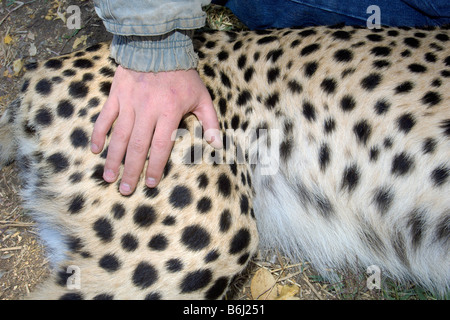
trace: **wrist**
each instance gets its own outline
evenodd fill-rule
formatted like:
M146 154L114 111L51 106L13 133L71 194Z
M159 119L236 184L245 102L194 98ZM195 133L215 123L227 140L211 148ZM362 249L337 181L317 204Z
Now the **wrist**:
M114 35L111 47L111 57L119 64L128 69L144 72L154 72L180 70L186 70L196 68L198 59L193 47L192 40L193 30L176 30L167 34L158 36L126 36Z

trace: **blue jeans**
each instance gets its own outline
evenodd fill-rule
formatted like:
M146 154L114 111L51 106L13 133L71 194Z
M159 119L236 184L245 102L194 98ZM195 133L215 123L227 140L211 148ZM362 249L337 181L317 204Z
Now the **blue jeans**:
M367 19L372 15L373 11L366 12L369 5L377 5L380 9L380 19L381 25L396 26L432 26L450 24L450 0L325 0L218 0L212 2L226 4L241 21L251 29L278 28L299 26L330 25L341 23L348 25L361 25L366 26Z

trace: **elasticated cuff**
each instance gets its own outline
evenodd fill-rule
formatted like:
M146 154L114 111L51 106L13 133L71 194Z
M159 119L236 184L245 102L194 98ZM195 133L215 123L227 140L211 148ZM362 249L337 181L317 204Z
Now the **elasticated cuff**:
M159 36L128 36L114 35L110 50L110 55L117 63L126 68L143 72L155 72L181 70L187 70L197 67L198 59L197 55L194 50L192 42L193 30L175 30L165 35Z

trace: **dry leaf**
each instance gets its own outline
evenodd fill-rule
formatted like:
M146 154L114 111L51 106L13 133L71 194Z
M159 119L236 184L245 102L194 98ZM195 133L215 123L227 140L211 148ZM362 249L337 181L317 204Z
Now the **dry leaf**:
M293 285L283 285L279 291L280 293L276 300L289 300L298 299L298 297L293 297L299 292L299 288L297 286Z
M5 36L3 40L5 44L10 44L12 41L13 40L11 36L10 35L6 35L8 36Z
M261 268L256 272L251 281L251 285L250 286L251 292L253 299L264 300L274 300L277 296L276 280L273 276L267 269Z
M87 37L87 35L82 35L84 36L77 37L74 41L73 46L72 44L72 49L75 50L81 43L84 47L86 45Z
M13 62L13 68L15 77L17 75L18 75L21 70L23 66L23 61L20 59L18 59Z
M31 56L35 56L37 53L37 49L34 43L31 43L30 46L29 51L29 55Z

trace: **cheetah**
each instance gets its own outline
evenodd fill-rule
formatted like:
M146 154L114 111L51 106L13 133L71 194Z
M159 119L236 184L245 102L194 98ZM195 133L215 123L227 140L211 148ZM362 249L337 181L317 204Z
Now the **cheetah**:
M29 65L19 96L4 113L0 126L1 163L5 165L16 159L23 182L24 207L37 222L41 239L46 246L53 273L30 297L37 299L221 299L234 276L242 271L258 249L278 250L291 259L310 261L318 272L330 277L330 270L355 269L378 266L384 275L400 281L411 281L436 292L447 293L450 282L450 82L449 31L445 28L391 28L369 29L350 26L321 26L308 28L234 32L230 31L198 32L194 41L199 60L198 71L211 95L219 118L224 148L216 151L204 141L202 127L193 115L185 116L173 136L175 144L159 185L151 190L141 180L132 196L119 194L118 183L106 183L102 176L107 147L98 156L89 151L90 136L94 123L109 92L116 65L109 55L108 43L101 43L77 52ZM72 282L75 273L80 281Z

